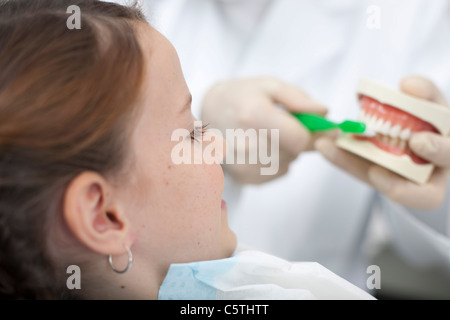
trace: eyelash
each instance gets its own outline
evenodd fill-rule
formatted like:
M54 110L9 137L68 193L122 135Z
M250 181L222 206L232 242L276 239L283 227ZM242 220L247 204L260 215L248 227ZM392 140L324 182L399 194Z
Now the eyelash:
M193 127L195 128L191 131L190 136L192 141L196 141L198 142L200 141L196 138L199 136L203 137L206 132L207 132L209 124L205 124L207 125L202 125L202 127Z

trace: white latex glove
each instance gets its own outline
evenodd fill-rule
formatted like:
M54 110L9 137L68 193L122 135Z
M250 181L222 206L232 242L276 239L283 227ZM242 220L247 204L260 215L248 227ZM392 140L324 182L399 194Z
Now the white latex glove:
M237 183L245 183L256 184L268 181L285 174L288 170L289 164L303 151L312 149L313 141L311 134L288 112L308 112L320 114L326 114L327 110L324 106L312 100L307 94L297 87L272 77L259 77L234 80L218 83L209 90L205 96L202 107L202 122L211 124L211 127L219 129L225 135L227 129L241 129L245 130L252 128L257 130L262 129L279 129L279 169L276 175L261 175L261 164L247 164L230 164L224 163L223 168ZM235 144L235 152L242 152L237 149L239 145ZM248 144L247 142L245 152L248 153ZM270 151L270 141L267 147Z

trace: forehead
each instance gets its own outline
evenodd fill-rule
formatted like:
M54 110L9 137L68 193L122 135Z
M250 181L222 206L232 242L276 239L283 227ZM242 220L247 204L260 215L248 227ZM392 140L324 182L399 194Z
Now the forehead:
M182 73L180 62L176 51L172 44L166 38L153 28L146 24L141 24L138 29L140 42L144 57L145 67L142 96L144 104L158 114L170 112L168 109L172 109L184 99L189 91Z
M177 53L171 43L157 31L148 25L141 24L138 28L138 34L139 40L144 56L144 74L140 96L139 103L141 105L139 119L136 129L136 134L145 137L157 134L158 136L164 135L164 140L171 133L173 129L172 126L181 126L179 111L182 106L185 105L186 96L190 93L183 75Z
M175 85L184 83L184 79L182 75L181 68L178 56L174 47L166 38L153 28L146 24L141 24L139 36L143 52L146 65L146 77L147 83L151 83L155 86L155 82Z

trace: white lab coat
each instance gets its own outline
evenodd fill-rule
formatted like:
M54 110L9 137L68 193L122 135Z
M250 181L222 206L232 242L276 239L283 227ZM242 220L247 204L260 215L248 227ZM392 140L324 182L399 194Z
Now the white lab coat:
M193 112L199 117L202 97L207 89L217 81L232 78L265 75L273 75L301 87L313 97L329 107L329 118L335 120L354 119L358 109L355 93L356 83L361 76L370 77L396 88L403 75L420 74L431 78L450 99L450 6L448 0L382 0L378 1L348 0L144 0L146 12L152 25L166 36L177 49L188 85L194 97ZM256 248L289 260L300 261L316 261L359 286L366 289L368 258L365 242L371 214L376 209L382 212L390 229L393 241L402 253L410 262L421 265L440 265L450 270L450 239L449 196L439 209L427 213L407 209L389 201L369 187L332 166L317 153L311 152L301 155L291 166L288 175L262 185L240 187L227 179L225 198L229 206L230 223L241 241ZM370 29L367 24L372 17L371 5L380 10L380 28Z

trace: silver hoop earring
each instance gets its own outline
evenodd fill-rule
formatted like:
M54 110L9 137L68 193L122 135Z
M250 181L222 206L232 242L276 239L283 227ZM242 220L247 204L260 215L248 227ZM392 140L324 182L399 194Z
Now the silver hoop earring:
M117 273L122 274L126 273L131 268L133 261L133 256L131 250L126 245L125 248L127 250L128 254L128 263L124 270L117 270L114 266L112 260L112 255L110 254L108 258L108 260L109 264L113 271Z

